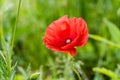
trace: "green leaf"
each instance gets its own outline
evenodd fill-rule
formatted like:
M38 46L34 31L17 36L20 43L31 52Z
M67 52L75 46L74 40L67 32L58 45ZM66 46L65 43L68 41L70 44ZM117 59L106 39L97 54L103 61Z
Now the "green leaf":
M26 71L21 67L18 67L18 69L20 72L20 74L21 72L24 77L24 79L22 80L30 80L31 67L30 64L29 64Z
M27 76L30 76L31 69L31 65L29 64L26 71Z
M120 48L120 44L117 44L110 41L102 37L97 35L89 34L89 37L95 40L101 41L108 44L118 48Z
M26 74L25 70L21 67L19 65L18 69L22 75L26 76Z
M0 49L0 55L3 59L5 63L7 63L4 55L2 51Z
M120 78L120 64L118 64L116 69L115 70L116 75Z
M110 33L112 41L116 42L114 43L119 43L120 45L120 31L116 25L106 19L103 19L103 20L107 27Z
M115 80L120 80L115 73L107 69L103 68L93 68L93 71L101 73Z
M41 73L37 72L33 74L32 74L30 78L30 80L37 80L39 78L40 74Z

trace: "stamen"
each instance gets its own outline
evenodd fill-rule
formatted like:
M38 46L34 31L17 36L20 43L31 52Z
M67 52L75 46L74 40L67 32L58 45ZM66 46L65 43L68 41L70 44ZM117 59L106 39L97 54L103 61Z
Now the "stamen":
M67 39L66 42L68 44L72 41L69 39Z

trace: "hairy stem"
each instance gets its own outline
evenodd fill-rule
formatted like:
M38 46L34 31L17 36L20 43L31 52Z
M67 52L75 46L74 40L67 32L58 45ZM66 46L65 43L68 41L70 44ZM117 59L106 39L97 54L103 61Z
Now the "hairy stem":
M79 79L80 80L82 80L78 71L75 69L74 64L74 58L72 58L72 68L74 72L75 72Z

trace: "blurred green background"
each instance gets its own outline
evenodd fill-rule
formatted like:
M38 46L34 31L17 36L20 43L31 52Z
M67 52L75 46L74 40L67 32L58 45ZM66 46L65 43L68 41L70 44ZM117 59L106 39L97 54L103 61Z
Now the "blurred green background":
M94 38L90 37L88 42L87 45L81 48L77 48L77 55L75 58L75 62L81 61L84 65L81 66L82 72L84 72L85 79L92 80L108 80L111 78L110 77L103 74L99 74L98 72L94 71L93 72L93 68L98 67L103 67L110 70L111 71L115 72L116 75L120 76L119 70L117 66L120 62L120 29L120 0L22 0L22 2L20 10L20 14L16 31L15 42L14 48L13 63L18 60L18 65L21 66L26 69L26 68L30 62L31 63L31 67L33 72L37 70L42 66L43 72L43 80L65 80L63 79L58 79L59 77L56 72L60 69L55 67L59 67L64 65L62 64L66 64L67 65L65 69L69 68L69 65L66 59L66 54L61 53L57 53L53 51L47 49L43 43L42 39L45 33L45 31L48 25L55 20L65 15L69 15L69 18L74 17L81 17L85 19L87 23L89 34L93 34L97 36L101 36L102 40L97 37ZM3 27L5 39L9 41L11 37L14 24L15 24L16 14L18 6L18 0L0 0L0 27ZM76 79L77 80L76 75L72 75L71 73L66 73L69 75L63 75L66 76L72 76L67 80L72 80ZM57 63L57 60L64 61L61 64ZM105 39L106 39L113 43L108 44L110 43L109 42L104 40ZM64 76L60 74L60 77ZM79 65L79 62L78 64L75 65ZM1 44L0 47L1 49Z

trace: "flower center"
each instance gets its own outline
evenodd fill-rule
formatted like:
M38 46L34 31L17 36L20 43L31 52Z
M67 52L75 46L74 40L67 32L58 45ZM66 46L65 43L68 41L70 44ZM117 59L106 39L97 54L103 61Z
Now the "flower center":
M69 39L67 39L66 42L68 44L72 41Z

